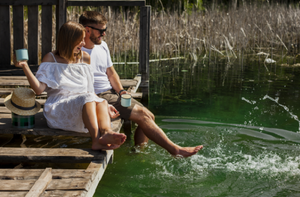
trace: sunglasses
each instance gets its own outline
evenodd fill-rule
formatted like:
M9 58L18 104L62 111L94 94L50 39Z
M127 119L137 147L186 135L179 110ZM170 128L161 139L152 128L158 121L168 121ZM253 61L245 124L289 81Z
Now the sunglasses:
M103 36L103 34L107 29L108 28L103 29L99 29L91 26L87 26L85 27L89 27L95 30L98 30L101 36L102 34Z

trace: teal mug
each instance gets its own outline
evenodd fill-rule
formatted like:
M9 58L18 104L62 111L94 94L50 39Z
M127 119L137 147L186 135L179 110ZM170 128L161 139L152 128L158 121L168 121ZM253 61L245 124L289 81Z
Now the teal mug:
M22 61L30 59L28 57L28 53L27 49L17 49L19 50L15 50L16 58L17 61Z
M127 107L131 106L131 95L129 94L122 94L121 97L121 104L123 107Z

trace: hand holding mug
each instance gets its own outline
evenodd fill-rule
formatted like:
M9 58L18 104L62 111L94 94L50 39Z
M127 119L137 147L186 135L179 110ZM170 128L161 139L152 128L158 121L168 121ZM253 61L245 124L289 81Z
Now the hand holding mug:
M18 67L22 68L26 65L28 65L27 62L28 58L29 60L28 56L28 52L27 49L17 49L19 50L15 50L15 53L13 57L13 61L15 66Z

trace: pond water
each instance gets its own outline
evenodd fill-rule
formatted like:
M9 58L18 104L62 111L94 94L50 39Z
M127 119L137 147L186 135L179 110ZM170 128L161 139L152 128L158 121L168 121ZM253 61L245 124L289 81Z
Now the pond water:
M114 163L108 167L98 187L95 196L179 196L300 196L300 171L299 167L300 157L300 128L298 116L300 112L299 98L300 68L294 67L282 67L278 65L267 65L270 73L266 69L262 63L255 62L244 65L240 63L230 65L220 62L213 65L180 61L174 61L151 64L149 109L156 115L156 122L166 133L171 140L182 146L192 146L203 144L205 148L197 154L189 158L175 158L171 156L164 150L152 142L142 149L133 148L133 141L128 140L123 146L115 151Z
M186 158L175 158L171 156L163 149L150 141L146 148L134 148L132 138L128 139L119 149L115 150L114 163L109 165L95 193L95 197L149 196L153 197L222 196L300 196L300 133L299 124L300 105L299 99L300 67L283 67L275 64L267 65L269 73L260 61L245 64L241 62L229 65L222 61L211 64L204 62L195 63L176 60L150 64L150 94L148 107L156 115L156 122L166 133L171 140L182 146L194 146L204 144L204 149L192 157ZM91 142L88 138L32 136L11 139L11 136L1 136L1 146L42 147L74 147L85 148L90 146ZM135 75L137 67L121 66L115 65L116 70L120 73L122 78L131 77Z

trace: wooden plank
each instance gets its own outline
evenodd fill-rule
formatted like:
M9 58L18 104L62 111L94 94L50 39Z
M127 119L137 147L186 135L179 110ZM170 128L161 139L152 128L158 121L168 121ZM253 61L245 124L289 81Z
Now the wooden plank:
M19 192L15 191L7 192L1 192L0 190L0 196L7 197L24 197L25 196L27 192L22 192L24 191Z
M39 16L38 10L38 6L36 5L32 6L28 6L28 52L29 58L28 63L31 64L38 64L38 14Z
M3 180L20 180L37 179L41 174L44 170L42 169L0 169L0 179ZM52 169L52 178L55 179L64 179L79 178L83 178L90 177L94 180L94 173L92 170L78 169Z
M27 77L25 76L0 76L0 79L3 80L27 80Z
M25 86L23 85L28 86L29 86L29 83L27 79L25 80L1 80L0 78L0 82L1 86L7 86L11 85L15 86L20 85Z
M129 87L127 91L131 93L133 96L134 92L135 94L141 82L141 75L139 74L132 80L135 80L137 82L136 85L133 85Z
M52 50L52 5L43 5L42 8L42 57L43 57Z
M102 162L106 155L106 151L95 151L91 149L87 149L57 148L18 148L0 147L0 161L3 162L41 162L64 163L88 163L94 160L98 160Z
M67 2L67 6L145 6L145 0L122 0L124 1L118 0L81 0L68 0Z
M3 31L0 31L0 38L2 47L0 49L1 59L0 64L0 68L6 67L11 65L11 41L10 18L11 20L10 14L10 10L9 6L0 6L0 19L1 17L0 24L0 29Z
M90 182L88 181L90 180L88 176L87 178L83 178L79 179L78 178L70 179L58 179L52 180L47 188L47 190L71 190L75 189L77 190L82 189L87 191L89 187Z
M13 6L13 36L14 50L19 49L25 48L24 47L24 18L23 20L24 14L24 10L22 5L18 6Z
M1 0L0 3L0 5L12 5L16 6L25 5L55 5L57 4L57 0L26 0L28 1L24 0Z
M39 196L42 197L77 197L85 197L87 192L84 190L70 190L72 191L64 190L55 190L53 191L46 191ZM5 192L1 192L0 190L0 196L7 197L23 197L25 196L27 192L19 191Z
M123 86L123 87L127 88L133 85L136 85L137 83L137 81L130 79L122 79L120 80Z
M11 124L11 114L0 114L0 133L3 134L15 134L34 135L55 136L71 136L86 137L90 137L89 133L80 133L72 131L66 131L58 129L54 129L48 128L46 120L41 109L35 116L35 127L31 129L17 129L12 127ZM112 128L114 132L120 132L121 127L123 123L123 121L121 118L117 118L112 120Z
M24 73L23 69L18 68L14 66L11 66L11 67L3 69L4 70L0 70L0 75L3 76L19 75L24 75ZM33 73L34 74L35 74L38 68L38 66L36 65L29 65Z
M106 151L107 155L103 162L97 161L92 161L88 167L87 170L90 171L95 171L96 173L96 175L94 179L92 179L92 183L91 184L89 189L88 187L88 192L86 196L89 197L93 197L93 196L98 185L105 171L108 164L112 162L113 154L114 151L113 150L110 150Z
M85 178L76 178L72 179L52 179L52 180L49 184L46 190L74 190L74 189L78 190L82 189L87 191L87 189L89 186L89 179ZM0 180L0 191L9 191L13 190L18 191L29 191L32 186L34 185L35 181L36 180Z
M66 190L56 190L52 191L46 191L39 197L85 197L87 192L88 191L82 190L70 190L72 191Z
M11 93L16 88L0 88L0 95L7 95ZM39 97L47 97L47 93L45 92L44 92L40 95L36 95ZM139 96L138 94L137 96ZM0 99L1 101L1 97Z
M35 183L28 193L27 193L25 197L36 197L41 195L45 190L48 185L52 179L51 168L46 168L42 174L39 178Z

